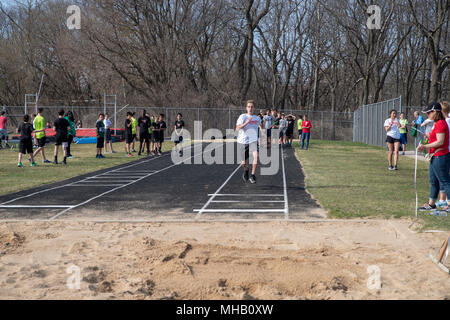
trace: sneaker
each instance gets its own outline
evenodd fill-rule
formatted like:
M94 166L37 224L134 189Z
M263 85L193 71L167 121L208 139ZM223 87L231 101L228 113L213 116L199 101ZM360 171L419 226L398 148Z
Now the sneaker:
M179 153L180 158L181 157L183 157L183 152L181 150Z
M158 152L158 156L161 156L162 155L161 152Z
M28 158L28 161L31 162L31 158Z
M398 171L398 166L394 166L394 170L397 171Z
M58 161L54 161L52 162L54 165L58 165Z
M437 209L436 205L432 206L429 204L425 204L425 205L417 210L422 211L430 211L435 210Z
M46 164L51 164L52 162L48 160L44 160L43 163Z
M131 153L130 153L125 156L129 157L133 157L135 156Z
M251 175L249 180L251 184L256 184L256 179L255 175Z
M447 201L442 201L440 200L436 202L436 206L440 208L444 208L449 206L448 205Z
M405 156L407 154L404 152L402 152L402 155Z
M32 167L36 167L37 165L36 161L35 163L34 161L31 165Z
M242 177L244 182L247 183L249 179L249 171L244 171L244 173Z
M20 161L18 164L18 167L23 168L24 168L24 166Z
M390 171L394 171L395 170L393 166L391 166L387 169Z
M113 155L114 154L118 153L116 151L112 151Z
M63 160L62 165L67 165L67 163L68 162L64 161Z
M99 158L102 159L107 158L101 154L100 153Z
M141 152L140 153L139 151L138 156L141 156Z
M133 149L132 150L131 152L133 153L136 153L137 151Z
M70 154L67 158L69 159L73 159L74 157L71 155Z
M156 156L156 153L153 151L151 151L152 156Z

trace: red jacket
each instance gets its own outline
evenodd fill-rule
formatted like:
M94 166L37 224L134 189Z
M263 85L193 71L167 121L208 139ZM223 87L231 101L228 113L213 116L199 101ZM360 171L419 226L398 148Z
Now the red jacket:
M303 121L302 124L302 132L305 133L310 133L311 131L312 125L310 121Z

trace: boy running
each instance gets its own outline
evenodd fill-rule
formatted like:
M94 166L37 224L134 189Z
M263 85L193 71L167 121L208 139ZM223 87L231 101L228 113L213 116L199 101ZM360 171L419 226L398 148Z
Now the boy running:
M29 115L24 115L23 119L23 123L20 124L17 130L17 133L20 133L19 150L18 163L18 167L23 168L22 159L23 155L28 153L31 158L31 166L34 167L38 164L34 161L33 152L33 142L32 133L39 133L36 131L34 131L33 126L29 123L30 119Z
M101 159L106 158L102 155L102 151L104 147L105 128L104 119L104 115L105 114L101 113L96 123L97 149L97 153L96 158Z
M132 126L132 114L131 112L127 112L127 117L125 121L125 132L126 152L126 156L129 157L133 157L133 155L130 151L130 146L133 141Z
M181 158L183 155L183 150L182 146L183 138L183 132L185 125L184 121L182 119L182 114L178 112L177 119L175 122L174 127L176 138L174 142L176 150L178 150L178 146L180 146L179 154Z
M66 165L68 141L68 132L70 129L70 125L68 121L64 117L64 110L61 108L58 112L58 119L54 121L54 129L56 133L56 141L54 153L54 160L53 164L58 164L58 154L59 146L62 146L64 156L62 164Z
M46 121L44 117L43 116L43 111L44 109L40 107L39 109L38 107L38 113L34 121L34 129L36 130L35 137L37 140L38 149L33 153L33 157L28 160L32 161L39 153L41 153L43 161L44 164L48 163L52 163L50 161L46 159L45 153L46 137L45 131L46 125Z
M256 184L256 176L255 176L257 167L259 154L258 137L258 127L262 128L262 123L260 118L253 114L255 109L254 100L248 100L246 106L247 113L242 115L238 118L236 130L238 131L238 150L244 150L244 157L242 164L244 171L243 178L244 182L250 181L252 184ZM250 150L253 154L252 171L251 175L249 175L249 162Z

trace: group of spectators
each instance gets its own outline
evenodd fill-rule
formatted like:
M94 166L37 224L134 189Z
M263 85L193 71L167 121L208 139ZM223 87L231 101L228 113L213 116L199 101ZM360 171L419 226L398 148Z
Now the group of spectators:
M389 150L388 158L389 170L398 170L398 160L400 147L403 146L403 154L407 142L406 138L408 126L411 126L411 134L416 140L415 146L418 152L425 152L425 157L430 163L429 169L430 187L430 198L428 203L419 208L420 211L426 211L435 210L441 208L442 211L449 212L450 184L450 103L445 101L443 102L433 102L422 112L427 115L426 120L417 110L414 114L414 120L409 124L403 113L400 116L400 121L397 117L397 111L392 110L390 114L390 118L386 120L384 124L387 134L386 142Z

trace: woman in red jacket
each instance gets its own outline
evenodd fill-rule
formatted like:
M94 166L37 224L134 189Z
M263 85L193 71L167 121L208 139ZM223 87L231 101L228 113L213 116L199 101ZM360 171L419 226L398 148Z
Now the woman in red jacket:
M310 149L309 148L309 144L311 132L312 125L307 116L305 115L303 119L302 125L302 129L301 148L303 150L305 146L305 140L306 142L306 150Z
M418 210L422 211L427 211L436 209L436 202L438 198L440 190L445 190L448 199L450 199L450 173L449 132L449 128L442 113L442 107L438 102L433 102L428 107L426 111L425 111L435 123L433 128L429 136L429 143L425 145L419 144L417 150L420 152L426 150L432 158L429 169L430 183L430 201ZM444 210L448 211L448 205Z

